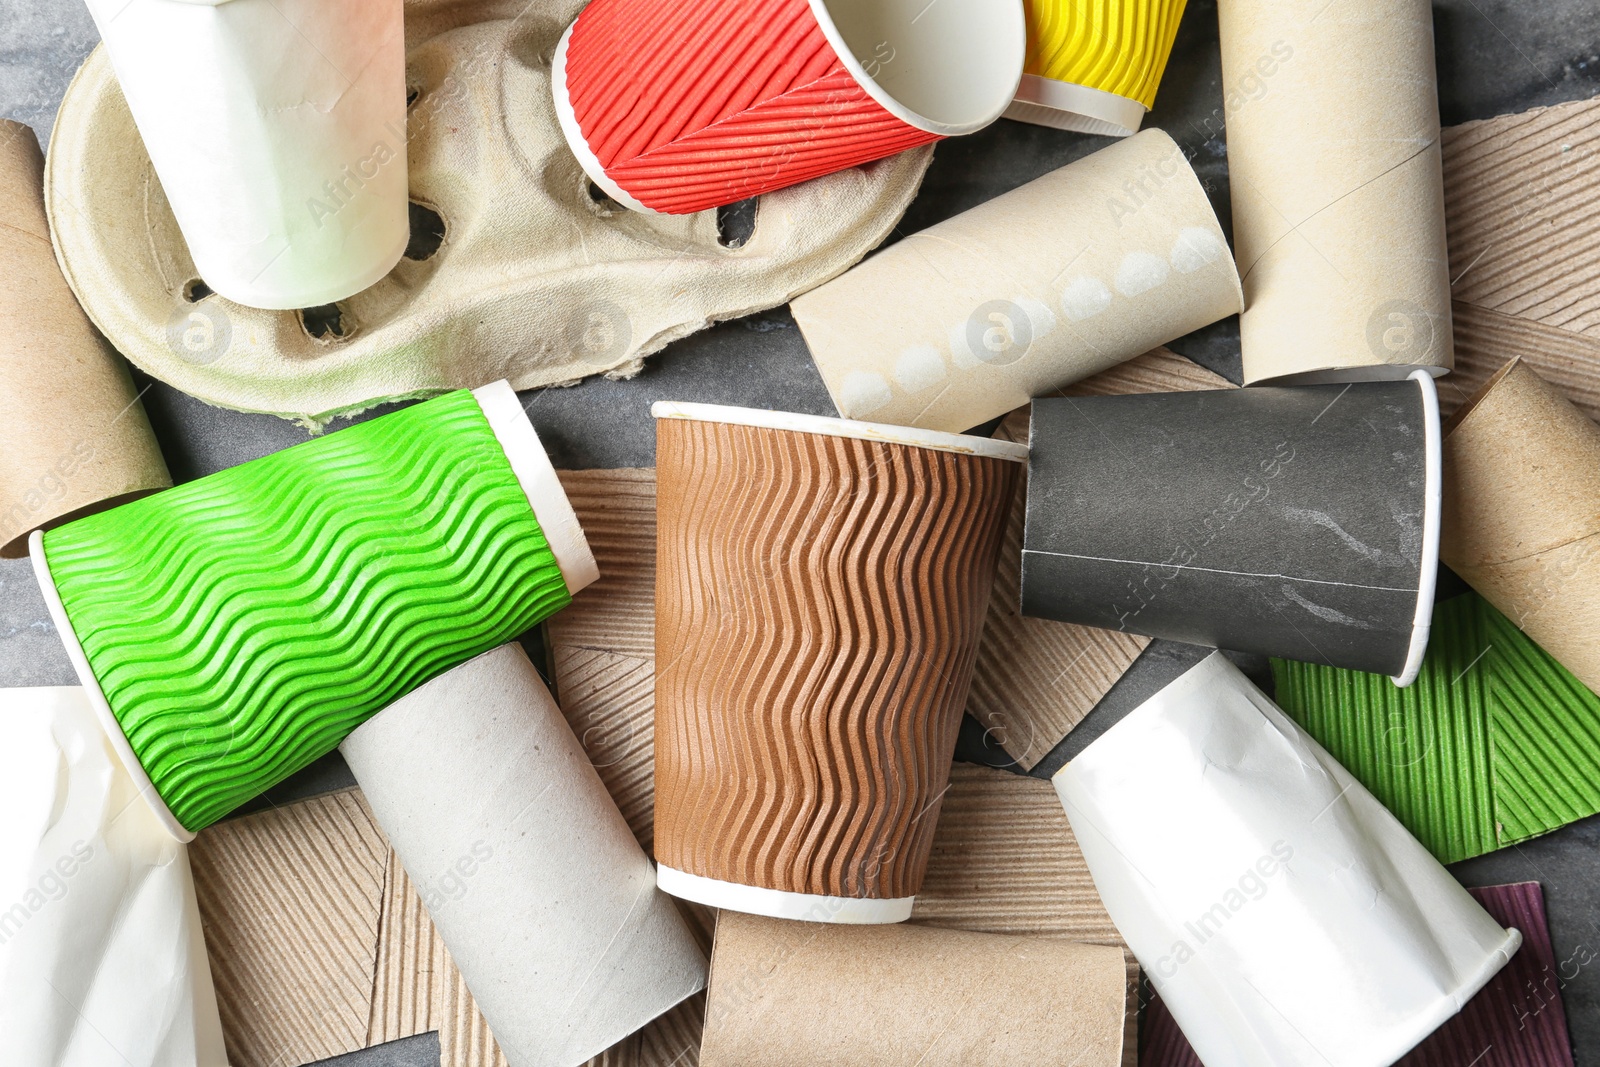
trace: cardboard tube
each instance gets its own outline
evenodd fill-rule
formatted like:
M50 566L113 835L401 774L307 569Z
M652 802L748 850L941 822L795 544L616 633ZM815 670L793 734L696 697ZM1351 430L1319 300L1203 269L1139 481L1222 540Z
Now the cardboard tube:
M1600 428L1522 361L1514 360L1497 373L1455 419L1445 440L1445 530L1441 558L1455 571L1593 691L1600 692Z
M220 296L250 307L277 309L317 307L351 296L379 280L396 264L409 241L405 61L401 0L87 0L155 171L201 276Z
M1245 384L1269 380L1338 381L1405 378L1414 368L1444 375L1454 364L1431 7L1426 0L1221 0L1219 11L1235 250L1246 293L1241 338Z
M848 272L793 301L792 309L835 404L843 416L948 431L965 430L1026 404L1030 398L1111 367L1240 310L1242 293L1227 243L1204 191L1180 148L1164 132L1150 129L899 242Z
M224 1042L186 848L171 838L120 763L82 688L0 689L0 719L5 722L6 742L0 749L0 906L0 1026L7 1063L69 1067L227 1067Z
M506 382L453 393L194 481L164 493L33 536L33 563L48 607L72 661L136 781L153 783L170 830L182 840L337 746L355 726L416 686L531 627L561 608L598 573L573 513L528 420Z
M1038 400L1034 404L1022 570L1022 609L1033 616L1391 675L1399 685L1409 685L1420 670L1430 627L1440 534L1440 428L1433 379L1419 371L1412 381Z
M1387 1067L1462 1008L1507 962L1521 943L1519 931L1503 929L1381 804L1218 652L1212 654L1118 723L1055 776L1054 782L1107 910L1203 1062L1243 1067Z
M907 917L924 876L977 650L1009 502L1026 453L1020 444L834 419L718 406L658 403L657 581L656 588L655 847L662 889L709 906L822 922L897 922Z
M700 1063L704 1067L815 1067L845 1064L862 1067L914 1067L927 1064L1000 1065L1058 1063L1084 1067L1115 1067L1121 1060L1124 1003L1122 950L1052 939L1007 936L905 925L873 928L819 927L728 912L719 917Z
M521 646L508 643L440 676L368 720L343 742L342 751L512 1067L575 1067L605 1050L705 986L705 961L671 899L657 890L654 870Z
M0 380L0 455L0 557L15 558L25 555L28 533L172 484L126 367L94 330L63 279L51 246L42 193L43 160L32 129L20 123L0 119Z

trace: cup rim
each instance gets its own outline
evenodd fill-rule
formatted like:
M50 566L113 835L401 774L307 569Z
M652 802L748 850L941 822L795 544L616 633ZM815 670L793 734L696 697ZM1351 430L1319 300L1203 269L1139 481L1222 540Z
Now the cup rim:
M1024 444L970 435L790 412L691 402L657 401L650 406L653 418L718 423L849 438L1020 463L1027 463L1029 449Z
M1409 687L1418 677L1429 641L1436 591L1441 538L1443 436L1437 390L1429 369L1417 369L1408 376L1421 390L1424 413L1424 437L1425 459L1423 537L1417 603L1407 657L1399 673L1390 678L1396 687Z
M960 123L946 123L917 112L902 102L876 81L858 60L836 24L828 7L828 0L808 0L809 6L821 30L839 60L863 91L894 117L912 127L941 136L955 136L975 132L998 120L1012 103L1025 66L1027 42L1027 28L1021 4L1012 3L999 5L1004 11L1008 25L996 26L994 34L1010 36L1015 63L1015 77L1010 88L979 118Z

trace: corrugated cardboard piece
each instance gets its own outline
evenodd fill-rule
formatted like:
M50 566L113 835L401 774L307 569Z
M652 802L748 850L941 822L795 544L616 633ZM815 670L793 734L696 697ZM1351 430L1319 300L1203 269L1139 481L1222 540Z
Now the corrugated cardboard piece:
M927 1064L998 1065L1069 1063L1086 1067L1115 1067L1120 1063L1124 1013L1124 957L1119 949L1057 940L945 930L908 924L874 927L838 927L723 912L719 919L701 1060L704 1067L819 1067L824 1064L899 1067Z
M1471 592L1436 605L1433 636L1416 685L1399 691L1380 676L1285 661L1273 661L1278 704L1383 802L1443 863L1456 862L1544 833L1600 811L1600 699L1482 598Z
M1246 295L1240 333L1246 384L1293 375L1325 375L1324 381L1402 376L1420 365L1442 373L1453 365L1432 21L1428 0L1375 0L1331 5L1327 0L1224 0L1219 4L1224 88L1239 102L1228 107L1227 126L1235 244Z
M1025 404L1029 398L1091 375L1240 310L1239 278L1212 208L1181 149L1163 131L1147 130L890 246L852 270L791 302L792 310L840 414L851 418L953 431L968 429Z
M1548 930L1541 886L1536 881L1467 890L1498 923L1522 931L1524 944L1508 965L1451 1020L1398 1061L1395 1067L1572 1067L1573 1057L1560 990L1562 984ZM1148 1005L1143 1029L1140 1067L1204 1067L1163 1002L1157 996Z
M1023 770L1031 770L1098 703L1150 642L1140 635L1028 617L1020 614L1020 578L1026 487L1025 476L1015 495L1002 544L995 584L966 709ZM1084 396L1232 388L1227 380L1162 347L1060 390L1060 395ZM1028 441L1028 408L1010 413L993 436L1023 443Z
M20 123L0 119L0 380L0 456L0 557L15 558L25 554L28 532L172 483L126 367L92 327L63 279L51 246L42 193L43 160L33 130Z
M1440 558L1593 690L1600 692L1600 428L1525 364L1514 360L1492 378L1482 393L1461 410L1445 436L1444 531Z

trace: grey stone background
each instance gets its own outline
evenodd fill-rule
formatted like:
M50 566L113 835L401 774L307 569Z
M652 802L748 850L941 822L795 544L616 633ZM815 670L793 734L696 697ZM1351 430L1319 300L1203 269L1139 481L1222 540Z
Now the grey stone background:
M667 348L632 382L590 381L578 387L523 394L524 403L560 468L652 466L654 433L647 406L655 399L691 400L834 414L786 308L713 327ZM1593 0L1437 0L1433 5L1443 121L1446 125L1600 94L1600 10ZM1469 886L1538 879L1544 886L1578 1064L1600 1065L1600 816L1452 869ZM1106 140L1003 121L976 135L940 144L922 190L897 231L912 233L1096 150ZM0 115L30 123L46 142L62 94L79 63L98 42L94 27L79 0L0 0ZM1189 153L1226 228L1231 230L1215 0L1191 0L1150 124L1167 130ZM175 478L189 480L305 440L305 431L283 420L213 409L164 385L141 380L147 408ZM75 684L76 680L48 619L26 561L0 561L0 686ZM1033 773L1046 777L1101 731L1199 658L1199 649L1157 641L1079 729ZM1231 320L1174 343L1173 348L1233 380L1240 381L1237 324ZM440 1061L436 1036L427 1035L328 1061L341 1067L433 1067ZM335 755L273 792L274 800L309 795L351 783L348 772ZM958 755L974 762L1004 762L969 719ZM1241 658L1242 666L1261 679L1263 664Z

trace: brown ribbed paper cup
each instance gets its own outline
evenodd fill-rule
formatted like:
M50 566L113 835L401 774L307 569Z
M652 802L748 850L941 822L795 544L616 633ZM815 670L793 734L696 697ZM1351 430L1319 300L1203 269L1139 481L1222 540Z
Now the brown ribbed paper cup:
M1006 514L1027 450L1015 443L829 418L695 404L657 403L651 410L657 421L658 510L655 848L661 889L711 906L784 918L853 923L894 922L907 918L924 874L976 654Z

